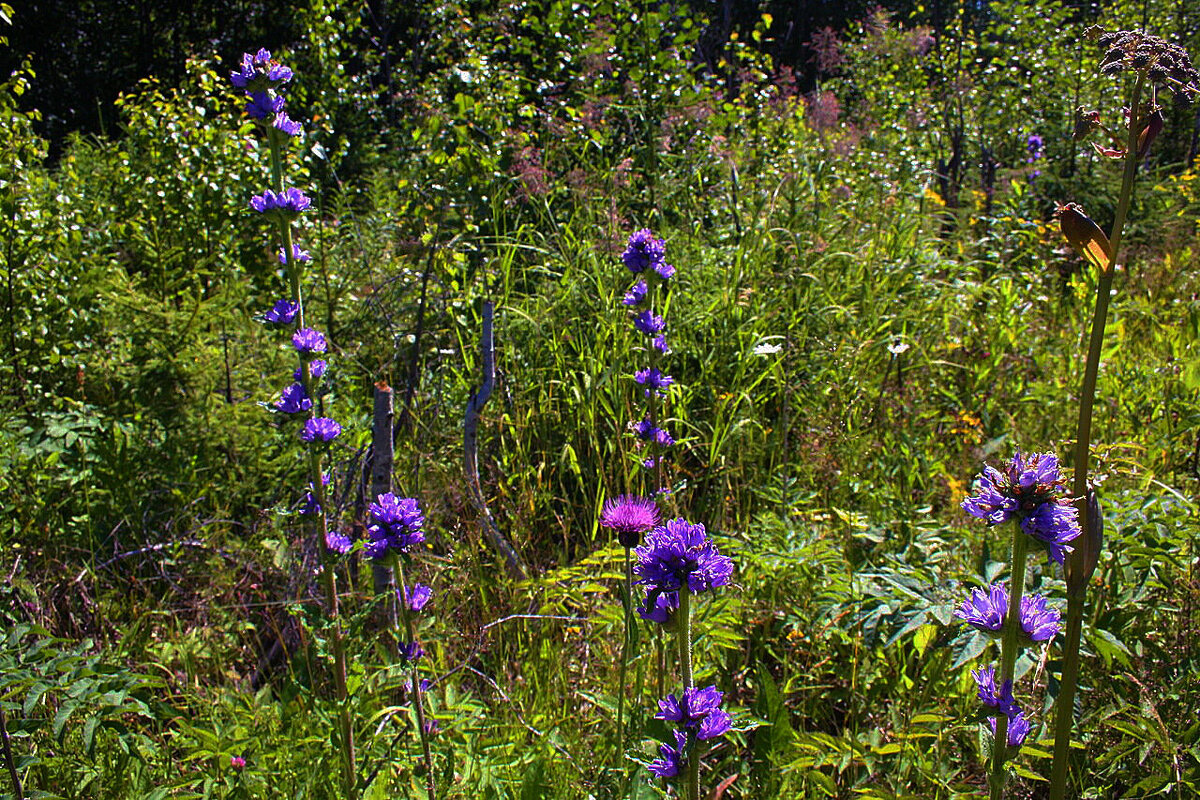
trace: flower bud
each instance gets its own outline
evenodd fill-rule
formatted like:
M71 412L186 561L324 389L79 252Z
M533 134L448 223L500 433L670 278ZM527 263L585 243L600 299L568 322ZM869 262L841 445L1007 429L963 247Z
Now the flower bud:
M1086 215L1078 204L1069 203L1058 207L1055 214L1059 221L1063 235L1075 250L1084 258L1103 272L1111 269L1112 251L1108 238L1100 227Z

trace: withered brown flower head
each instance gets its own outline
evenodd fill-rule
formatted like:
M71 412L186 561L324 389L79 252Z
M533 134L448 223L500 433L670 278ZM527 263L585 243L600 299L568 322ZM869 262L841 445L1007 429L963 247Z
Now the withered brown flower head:
M1106 32L1098 26L1093 26L1086 31L1088 38L1096 41L1106 50L1100 62L1100 71L1105 74L1114 75L1126 70L1143 73L1151 82L1190 102L1200 91L1200 74L1193 66L1187 51L1158 37L1135 31Z

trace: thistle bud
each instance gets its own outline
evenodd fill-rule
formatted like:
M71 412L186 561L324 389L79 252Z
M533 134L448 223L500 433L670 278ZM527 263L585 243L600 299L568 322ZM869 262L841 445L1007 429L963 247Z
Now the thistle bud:
M1068 591L1072 595L1082 595L1098 564L1099 555L1103 544L1103 519L1096 492L1093 488L1089 487L1086 502L1086 522L1081 535L1073 543L1075 549L1067 556L1064 566L1065 579Z

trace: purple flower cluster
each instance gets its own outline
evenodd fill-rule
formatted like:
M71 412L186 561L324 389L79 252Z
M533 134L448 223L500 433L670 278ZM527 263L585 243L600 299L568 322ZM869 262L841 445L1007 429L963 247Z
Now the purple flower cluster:
M1009 606L1009 590L1004 584L996 584L985 589L973 589L969 598L953 613L974 627L986 633L999 635L1002 631ZM1028 644L1051 641L1059 632L1060 615L1057 609L1050 607L1044 597L1034 594L1022 595L1020 606L1020 618L1021 634Z
M369 540L364 548L369 558L380 559L392 552L404 553L424 541L424 517L416 500L411 498L398 498L390 492L378 496L377 501L369 505L372 523L368 528Z
M1023 744L1031 728L1030 724L1017 704L1013 693L1011 680L1006 681L998 689L995 682L995 667L988 666L971 672L978 688L978 698L984 706L1004 714L1008 719L1007 742L1010 747L1017 747ZM989 716L988 721L994 738L997 728L997 716Z
M260 195L255 196L250 199L250 205L251 209L266 216L290 222L298 217L300 213L311 207L311 201L300 189L289 187L277 192L267 189Z
M1064 494L1065 480L1060 473L1057 457L1049 452L1025 457L1018 451L1003 472L988 465L978 479L978 494L963 500L962 509L994 526L1015 519L1023 531L1041 543L1052 560L1063 565L1066 554L1073 549L1068 543L1081 535L1076 511L1070 498Z
M725 734L731 727L731 717L720 707L724 696L714 685L704 688L692 687L686 688L680 697L671 694L659 702L659 712L655 717L676 724L672 732L675 745L666 744L660 745L660 758L649 765L649 771L662 778L676 777L688 762L689 748L696 746L696 742L709 740Z
M638 560L633 572L640 577L638 583L648 586L652 592L664 593L677 591L686 586L689 592L698 593L729 584L733 569L732 560L720 554L709 538L703 525L690 523L682 518L676 518L654 529L647 537L645 544L635 549Z

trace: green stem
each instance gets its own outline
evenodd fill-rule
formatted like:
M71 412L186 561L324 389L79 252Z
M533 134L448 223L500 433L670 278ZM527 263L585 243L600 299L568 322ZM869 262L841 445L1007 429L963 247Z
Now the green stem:
M1125 223L1132 203L1138 158L1138 140L1141 128L1139 104L1145 77L1139 72L1133 88L1122 187L1110 237L1111 261L1098 277L1097 292L1079 408L1074 465L1073 495L1079 512L1080 526L1085 537L1091 528L1087 498L1093 408L1112 286ZM1062 800L1065 796L1074 699L1078 681L1080 644L1085 587L1078 587L1078 594L1071 592L1068 598L1067 633L1059 694L1055 704L1055 741L1050 784L1050 800Z
M694 687L691 612L691 593L685 582L679 589L679 608L677 613L678 627L678 644L684 692ZM698 778L699 764L699 741L692 732L688 732L689 756L687 768L686 797L690 800L699 800L699 782Z
M419 678L418 660L415 658L410 661L412 690L411 696L417 719L417 725L425 768L427 800L436 800L436 789L434 779L434 773L428 734L426 727L422 695ZM408 605L408 592L402 557L396 559L396 573L398 577L400 594L398 599L402 620L410 647L417 644L412 617Z
M354 736L348 700L347 667L345 648L339 624L339 607L334 564L326 560L322 573L322 580L331 627L331 643L335 664L335 683L338 703L342 743L341 752L347 797L351 800L357 799L357 772ZM316 540L318 552L327 554L328 521L326 515L321 455L315 443L308 451L308 472L314 501L319 509L310 523L312 538ZM304 319L301 280L301 264L293 258L293 238L291 224L281 219L279 226L291 298L298 308L294 323L297 329L304 327ZM276 193L282 191L283 160L281 142L277 136L269 132L271 173L271 182ZM316 398L308 359L300 356L301 381L309 398ZM310 418L317 416L319 398L308 413Z
M617 693L618 697L617 722L617 747L615 767L619 774L624 775L623 769L625 748L624 713L624 703L626 691L626 677L632 626L632 569L630 548L626 547L624 551L624 620L623 637L618 674ZM621 781L621 794L624 794L624 777Z
M1003 628L1000 675L996 680L997 688L1001 690L1004 684L1013 679L1018 649L1018 638L1020 631L1020 602L1024 590L1026 557L1030 538L1021 530L1019 522L1014 522L1010 562L1011 577L1010 581L1008 611ZM1005 769L1008 753L1007 739L1008 731L1008 716L998 712L990 778L991 800L1001 800L1006 777Z

